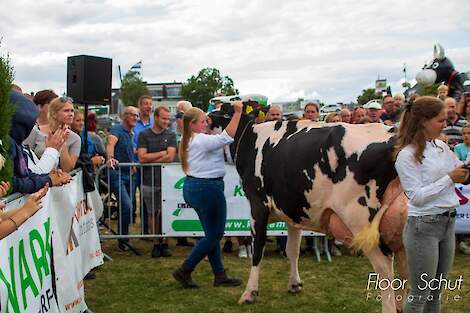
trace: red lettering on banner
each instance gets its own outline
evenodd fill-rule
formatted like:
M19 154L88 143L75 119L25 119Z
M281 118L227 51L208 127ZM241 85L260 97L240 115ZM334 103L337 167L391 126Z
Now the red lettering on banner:
M76 306L82 302L82 298L80 297L69 303L65 304L65 307L67 311L72 309Z
M93 207L89 207L85 204L85 200L83 199L77 203L74 216L77 221L79 221L80 218L87 215L89 213L93 211Z

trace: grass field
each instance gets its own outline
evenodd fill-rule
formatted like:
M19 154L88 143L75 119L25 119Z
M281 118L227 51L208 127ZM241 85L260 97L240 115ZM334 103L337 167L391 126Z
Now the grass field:
M103 250L113 258L113 262L107 262L98 269L96 280L86 281L86 301L93 313L205 312L227 313L232 312L258 312L277 313L310 312L327 313L348 312L353 313L380 312L381 304L374 299L366 300L368 273L373 271L366 258L348 256L334 257L332 264L323 260L320 264L310 255L300 256L300 272L304 285L303 293L292 295L287 293L287 284L289 273L289 263L287 259L275 254L273 245L268 245L261 267L259 294L256 304L240 306L237 302L244 289L250 269L250 259L239 259L235 253L224 255L224 261L229 273L243 278L244 285L233 288L216 288L212 286L212 276L208 262L202 261L192 276L201 288L194 290L185 290L171 277L171 273L191 251L188 247L175 247L171 244L173 254L171 258L151 259L150 254L152 243L140 240L133 240L134 245L142 252L144 256L137 256L118 250L116 241L105 241L102 246ZM462 299L458 301L448 300L444 301L442 313L470 313L470 273L470 257L458 254L450 278L454 279L461 274L464 280L462 289L451 293L450 296L459 295ZM374 290L373 297L377 294Z

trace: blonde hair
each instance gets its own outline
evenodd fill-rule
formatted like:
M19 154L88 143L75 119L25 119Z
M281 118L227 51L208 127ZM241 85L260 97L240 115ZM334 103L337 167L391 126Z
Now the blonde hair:
M437 90L438 92L443 91L444 91L448 92L449 90L448 86L446 85L442 85L438 86Z
M325 123L330 123L334 121L332 120L336 117L340 117L340 121L341 119L341 117L339 113L337 112L332 112L327 115L325 119Z
M184 113L190 109L192 108L192 106L191 102L182 100L177 102L176 107L177 111L180 111Z
M470 129L470 125L468 124L466 125L461 128L461 133L463 136L463 131L466 129Z
M400 93L396 93L395 95L394 93L393 99L396 100L400 100L404 102L405 101L405 97L404 94Z
M198 108L194 107L188 110L184 113L183 120L183 125L182 136L180 144L178 153L184 173L187 174L188 166L188 150L189 142L193 134L190 124L196 122L201 116L205 116L205 112Z
M61 97L56 97L49 103L48 110L48 117L49 125L51 130L54 130L59 126L55 114L63 108L66 104L71 104L73 107L73 102L69 99L71 98Z
M394 149L394 156L395 158L402 149L408 145L413 145L415 148L414 156L417 162L422 163L423 155L426 143L426 136L425 136L423 123L439 115L444 108L444 104L441 99L429 96L423 96L418 98L411 104L406 105L400 121L400 125L397 134L397 143Z

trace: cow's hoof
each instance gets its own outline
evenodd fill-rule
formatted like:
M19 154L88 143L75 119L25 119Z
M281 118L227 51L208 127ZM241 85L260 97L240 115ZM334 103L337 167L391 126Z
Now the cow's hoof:
M292 285L288 288L288 292L292 294L300 293L302 290L303 284L301 283L293 285Z
M258 291L245 291L238 302L240 304L252 304L255 302L256 298L258 295Z

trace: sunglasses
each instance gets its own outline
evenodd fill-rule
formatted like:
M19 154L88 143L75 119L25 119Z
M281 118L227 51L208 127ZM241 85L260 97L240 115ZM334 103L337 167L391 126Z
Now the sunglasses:
M69 102L74 103L72 98L65 96L61 96L60 98L59 96L59 100L63 103L65 103Z

